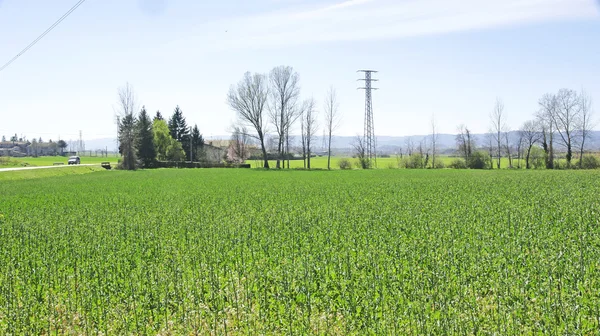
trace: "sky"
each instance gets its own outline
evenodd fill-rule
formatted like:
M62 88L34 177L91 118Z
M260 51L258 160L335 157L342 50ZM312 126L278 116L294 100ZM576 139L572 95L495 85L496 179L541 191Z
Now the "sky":
M168 117L178 104L189 124L196 124L206 137L228 134L236 115L225 103L229 86L238 82L246 71L264 73L279 65L290 65L299 73L303 98L315 98L321 108L328 87L336 88L343 118L337 134L350 136L362 133L364 117L364 91L358 90L359 69L377 69L378 89L373 95L375 131L377 135L398 136L429 134L433 118L440 133L454 133L461 123L478 133L487 131L496 97L503 100L509 126L516 129L538 110L537 100L545 93L567 88L586 91L593 99L597 117L600 112L600 0L231 0L209 1L177 0L87 0L52 32L0 73L0 135L24 134L29 138L76 140L81 130L85 139L114 137L116 132L115 115L118 88L130 82L140 103L152 114L157 110ZM75 4L76 0L0 0L0 65L10 60Z

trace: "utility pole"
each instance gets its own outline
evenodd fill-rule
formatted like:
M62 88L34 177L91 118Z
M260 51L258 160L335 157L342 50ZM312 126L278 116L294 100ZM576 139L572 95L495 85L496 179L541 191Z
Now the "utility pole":
M364 79L359 79L359 81L365 81L365 86L358 89L365 90L365 111L364 134L364 140L366 153L365 154L370 163L373 167L377 167L376 156L376 142L374 128L374 124L372 102L372 90L378 90L378 88L372 88L372 81L378 81L378 79L373 79L371 74L379 72L374 70L360 70L357 72L362 72L366 75Z

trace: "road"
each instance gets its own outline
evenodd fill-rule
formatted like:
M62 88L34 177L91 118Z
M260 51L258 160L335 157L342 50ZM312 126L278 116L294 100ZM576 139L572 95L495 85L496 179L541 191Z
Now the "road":
M40 169L61 168L67 167L82 166L100 166L100 164L80 164L78 165L63 165L43 166L22 167L6 168L0 168L0 172L14 171L29 170Z

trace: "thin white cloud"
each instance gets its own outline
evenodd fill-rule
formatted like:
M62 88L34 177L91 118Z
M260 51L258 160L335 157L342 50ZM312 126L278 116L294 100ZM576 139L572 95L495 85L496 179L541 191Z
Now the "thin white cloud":
M594 0L351 0L347 0L308 10L271 13L250 17L228 19L223 21L204 25L197 30L203 33L197 36L204 43L209 43L213 49L277 47L281 46L319 42L376 39L386 39L453 32L549 21L585 19L599 17L598 8ZM225 36L213 32L228 31Z

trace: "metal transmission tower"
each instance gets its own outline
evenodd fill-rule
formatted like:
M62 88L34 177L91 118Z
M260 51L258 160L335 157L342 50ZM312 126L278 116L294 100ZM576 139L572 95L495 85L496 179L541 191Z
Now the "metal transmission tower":
M359 80L365 81L365 86L358 88L365 90L365 111L364 136L365 156L374 167L376 167L376 142L374 128L374 124L372 102L372 90L376 90L379 88L372 88L372 81L378 81L378 79L373 79L371 74L379 72L374 70L360 70L357 72L362 72L365 74L365 78Z

